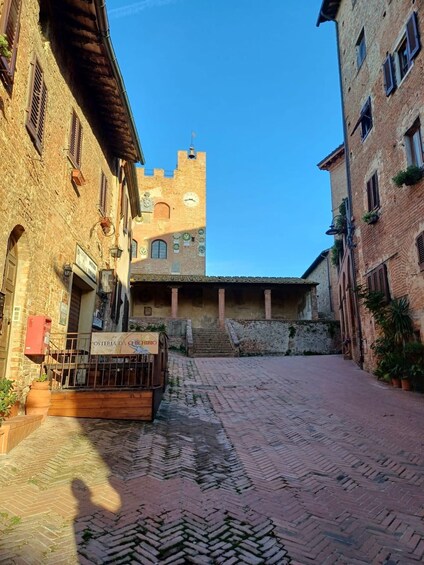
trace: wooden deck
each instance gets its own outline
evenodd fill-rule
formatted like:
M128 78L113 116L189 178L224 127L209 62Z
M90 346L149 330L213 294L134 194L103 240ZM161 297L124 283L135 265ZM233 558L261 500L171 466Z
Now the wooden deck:
M67 390L52 392L52 402L48 414L50 416L64 416L82 418L96 418L107 419L153 421L163 395L162 387L151 390L127 390L113 391Z

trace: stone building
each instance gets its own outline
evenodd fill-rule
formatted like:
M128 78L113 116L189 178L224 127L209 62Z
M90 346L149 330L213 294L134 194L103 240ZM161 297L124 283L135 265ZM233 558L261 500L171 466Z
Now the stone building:
M331 262L334 266L331 273L333 302L335 306L336 316L340 321L342 350L346 358L352 358L357 364L362 364L362 339L360 319L358 312L358 301L355 293L356 277L354 266L352 231L352 220L347 189L347 179L344 143L334 150L318 164L319 169L328 171L330 175L332 210L332 221L329 229L326 233L334 237L334 244L330 251Z
M189 151L178 151L178 162L175 170L170 172L159 169L149 171L143 168L137 168L141 205L141 214L134 223L133 238L133 252L131 268L132 274L145 273L167 275L205 275L206 239L206 152L196 152L192 146Z
M106 329L105 321L110 315L113 321L106 328L122 328L129 309L129 286L128 273L131 225L131 217L140 215L135 163L144 160L120 73L112 48L104 5L101 0L0 0L0 33L7 37L9 49L0 59L0 374L26 382L38 372L40 359L24 354L29 352L25 342L29 316L46 317L46 332L54 339L57 334Z
M301 278L310 280L318 283L317 290L317 307L319 319L338 319L337 284L337 271L335 266L332 261L331 250L327 249L319 254L304 273Z
M388 2L384 0L323 0L317 25L327 21L336 21L342 93L345 156L347 168L347 191L353 230L352 249L354 279L369 288L382 291L388 300L406 296L409 300L417 335L423 340L424 316L424 182L421 171L423 163L422 124L424 117L424 61L419 33L424 29L424 10L421 2L394 0ZM359 315L362 325L362 339L359 344L365 361L365 368L372 368L373 361L369 346L375 340L376 332L373 320L367 311L361 308ZM402 171L406 171L409 166L415 167L415 178L411 178L411 168L398 187L393 179Z

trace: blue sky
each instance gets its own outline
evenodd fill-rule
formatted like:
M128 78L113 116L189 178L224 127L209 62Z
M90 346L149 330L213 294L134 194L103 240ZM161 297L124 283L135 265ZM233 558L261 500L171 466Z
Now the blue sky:
M334 25L330 23L315 27L321 0L302 2L293 0L108 0L107 5L113 43L126 86L145 156L147 168L175 169L177 150L188 149L192 130L196 132L195 147L207 153L207 275L300 276L323 249L331 246L331 238L324 233L331 221L331 208L329 174L318 170L316 164L343 141Z

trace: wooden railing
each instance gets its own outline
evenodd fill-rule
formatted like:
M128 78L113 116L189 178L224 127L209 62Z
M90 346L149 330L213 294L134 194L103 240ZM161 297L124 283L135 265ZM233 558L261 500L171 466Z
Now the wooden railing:
M49 348L44 360L44 368L51 383L52 390L95 390L146 389L165 388L167 383L168 357L168 346L166 334L161 333L159 337L159 354L92 355L90 351L91 347L91 333L70 334L51 334Z

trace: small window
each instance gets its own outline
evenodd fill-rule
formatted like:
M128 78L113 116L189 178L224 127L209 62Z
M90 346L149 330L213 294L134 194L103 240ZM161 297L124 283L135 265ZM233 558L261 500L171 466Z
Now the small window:
M366 47L364 29L362 29L362 30L357 41L356 46L357 65L358 69L361 67L364 60L366 56Z
M363 141L366 138L373 126L372 115L371 103L371 99L369 98L364 106L361 111L361 137Z
M416 242L417 249L418 255L418 262L420 269L420 270L424 270L424 232L423 232L417 237Z
M367 276L367 286L369 291L380 292L384 295L385 301L387 303L391 301L389 286L388 282L387 269L386 264L381 264L380 266L370 272Z
M378 181L378 175L376 171L368 181L366 185L367 193L368 211L372 211L376 209L380 206L379 192Z
M82 126L77 114L73 110L71 121L70 135L69 142L69 157L71 161L75 168L80 169L81 167L81 161L82 139Z
M132 239L131 246L131 260L137 257L138 249L138 244L136 240Z
M108 181L105 174L102 171L101 176L100 190L99 199L99 209L103 216L107 216L107 203Z
M44 80L44 73L37 59L33 64L33 69L31 86L30 91L30 97L26 127L31 137L38 152L41 154L43 146L45 122L47 102L47 89Z
M405 138L405 143L407 158L408 165L414 165L419 167L423 167L424 163L423 156L423 149L420 124L419 118L414 124L410 130L406 133Z
M405 32L394 53L394 58L396 70L396 77L399 84L406 75L413 64L413 61L421 47L419 38L417 16L415 12L413 12L406 25Z
M8 50L10 54L10 57L0 56L0 73L6 85L10 89L13 83L15 68L18 42L19 38L20 24L21 0L7 0L4 2L2 14L0 20L0 33L6 37L8 44Z
M161 240L156 240L152 242L151 249L151 258L154 259L166 259L167 257L167 245L165 241Z

